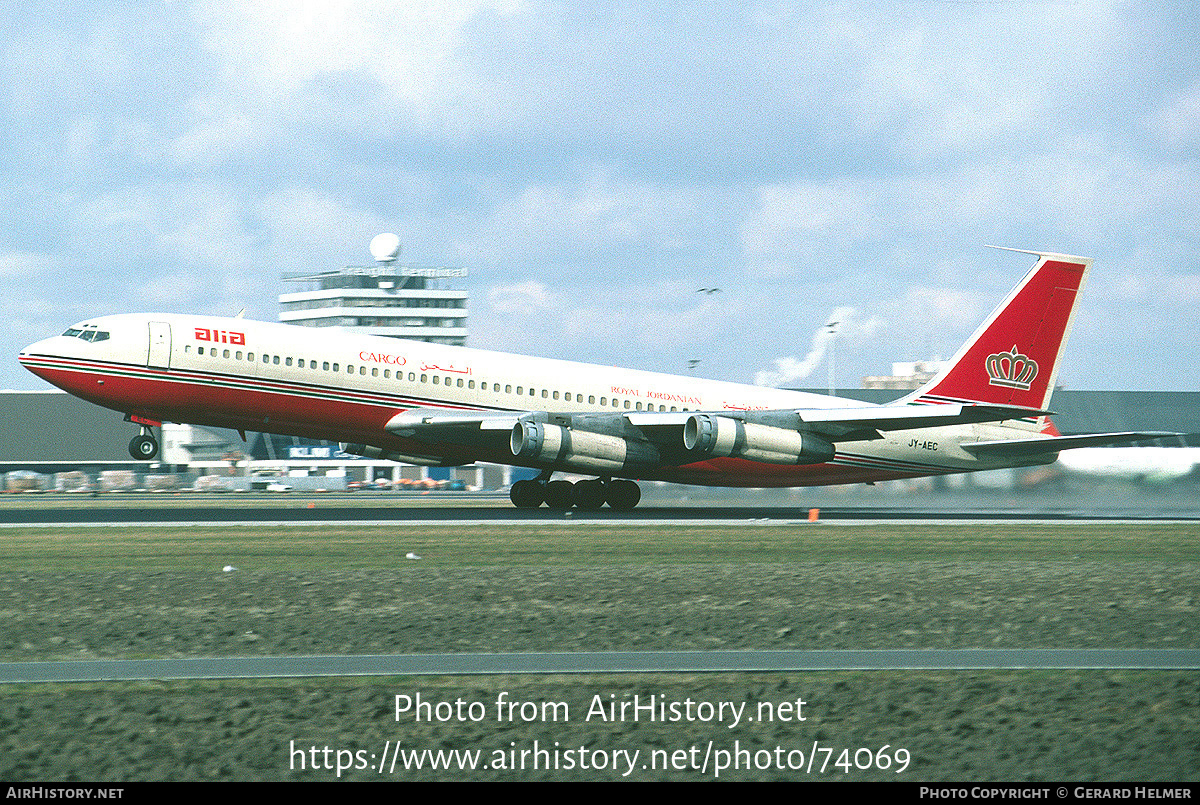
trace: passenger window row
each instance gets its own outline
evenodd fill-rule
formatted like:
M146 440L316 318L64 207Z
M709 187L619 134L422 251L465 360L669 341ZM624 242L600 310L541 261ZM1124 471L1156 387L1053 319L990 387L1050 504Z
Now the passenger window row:
M512 396L559 400L581 404L585 403L585 395L581 393L542 389L517 385L505 384L501 393L501 384L483 381L478 384L479 391ZM643 411L689 411L687 407L646 404L616 397L586 395L586 405ZM265 364L321 371L340 372L340 363L267 354L263 353L260 361ZM407 382L477 390L477 380L425 373L407 372ZM256 362L256 353L224 348L198 346L196 350L197 355ZM392 370L366 366L347 364L345 374L378 377L392 379ZM395 379L401 381L405 379L404 371L395 371ZM189 355L192 349L191 345L185 345L184 352Z

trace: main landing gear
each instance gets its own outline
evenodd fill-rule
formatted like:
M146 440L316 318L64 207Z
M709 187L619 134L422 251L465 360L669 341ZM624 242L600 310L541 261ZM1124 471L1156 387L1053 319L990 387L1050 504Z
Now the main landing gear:
M574 507L587 511L599 510L606 502L614 510L625 511L633 509L641 499L640 487L632 481L620 479L613 480L602 479L574 482L563 480L551 481L540 479L536 480L520 480L513 483L510 490L510 500L518 508L537 508L544 503L551 509L564 511Z

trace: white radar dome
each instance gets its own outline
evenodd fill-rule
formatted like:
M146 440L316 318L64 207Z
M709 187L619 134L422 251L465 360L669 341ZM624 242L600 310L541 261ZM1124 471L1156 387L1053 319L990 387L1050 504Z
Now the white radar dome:
M396 259L400 250L400 239L395 233L382 233L375 236L371 241L369 247L371 253L377 262L390 262Z

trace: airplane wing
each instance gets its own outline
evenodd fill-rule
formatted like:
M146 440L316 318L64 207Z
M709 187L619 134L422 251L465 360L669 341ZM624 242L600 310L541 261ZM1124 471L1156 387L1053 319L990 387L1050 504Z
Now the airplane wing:
M696 460L701 455L740 455L774 463L811 463L832 457L834 442L880 439L884 431L926 428L1030 417L1051 412L1026 407L956 403L937 405L868 406L824 409L685 411L598 411L559 413L540 411L450 411L432 408L408 409L393 416L384 429L397 436L431 444L498 449L511 444L514 455L523 450L562 456L574 450L590 450L623 462L637 456L637 461L666 467Z
M978 456L997 457L1019 457L1058 452L1067 449L1113 445L1131 444L1139 441L1180 436L1180 433L1160 431L1146 431L1144 432L1120 432L1071 436L1046 437L1026 439L965 443L961 445L963 449Z
M771 411L747 411L739 410L658 412L642 411L632 412L604 411L556 414L539 411L470 411L456 412L433 408L409 409L394 415L384 429L396 435L420 438L422 433L452 429L509 430L521 421L549 421L567 425L594 424L598 421L626 422L636 427L683 427L693 416L704 415L792 428L842 441L880 438L879 431L911 429L1004 420L1051 414L1051 411L1014 406L957 404L931 406L882 406L824 409L790 409Z
M685 465L705 458L734 456L771 464L814 464L832 460L839 442L881 439L883 432L1025 418L1052 413L1014 405L957 404L872 406L820 409L688 411L597 411L562 413L539 411L456 411L428 408L406 410L393 416L385 427L391 434L432 446L431 452L511 454L539 465L559 465L603 474L633 465L652 468ZM982 459L1022 459L1080 447L1121 444L1179 435L1159 430L1068 436L1053 436L963 443L962 448Z

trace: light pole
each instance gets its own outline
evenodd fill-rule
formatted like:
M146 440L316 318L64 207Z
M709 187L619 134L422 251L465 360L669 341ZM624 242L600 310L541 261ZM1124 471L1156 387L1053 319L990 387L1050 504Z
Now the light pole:
M825 324L825 331L829 336L828 352L829 356L828 369L828 393L830 397L835 396L835 348L837 328L840 322L835 320Z

